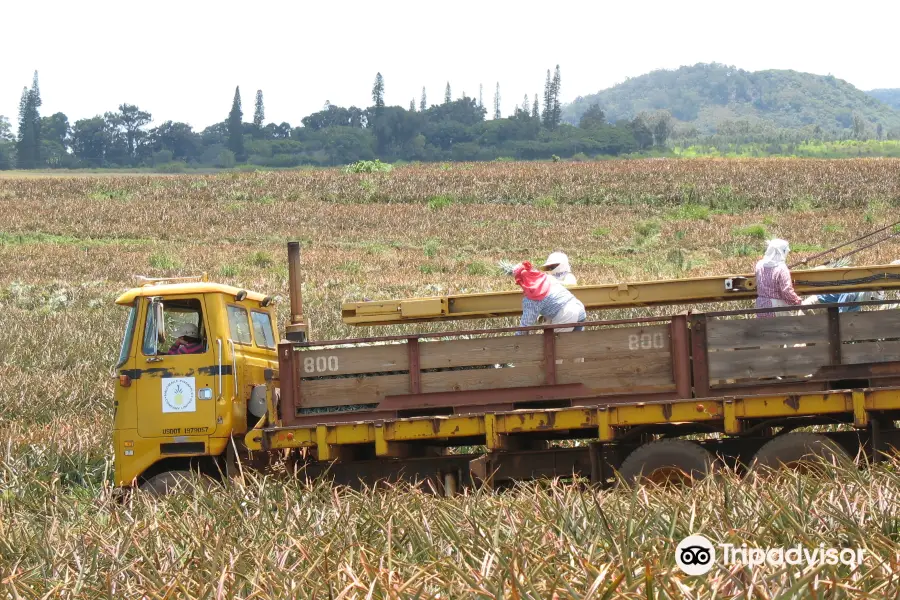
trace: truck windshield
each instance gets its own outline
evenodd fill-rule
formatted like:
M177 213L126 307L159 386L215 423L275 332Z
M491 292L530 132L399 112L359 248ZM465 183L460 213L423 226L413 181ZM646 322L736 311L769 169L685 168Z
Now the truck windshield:
M129 313L117 363L114 368L119 368L127 361L130 351L131 345L133 340L137 313L136 306L132 305L129 309Z

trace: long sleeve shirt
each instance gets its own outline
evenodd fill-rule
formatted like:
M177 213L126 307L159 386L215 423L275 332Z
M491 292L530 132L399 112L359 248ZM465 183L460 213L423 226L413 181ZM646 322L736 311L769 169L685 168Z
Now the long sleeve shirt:
M203 351L203 344L199 342L192 343L186 342L187 343L174 345L168 352L169 355L191 354L200 353Z
M546 297L538 301L527 298L523 298L523 311L520 323L520 326L525 327L536 325L539 316L543 316L548 321L552 321L569 302L579 302L572 293L560 284L555 283ZM518 331L515 335L522 335L528 333L523 331Z
M855 302L861 301L861 293L857 292L850 292L844 293L819 294L818 299L819 303L824 304ZM857 306L845 306L838 308L839 312L860 312L862 307L857 305Z
M757 298L756 308L770 308L778 306L802 305L802 299L795 293L789 269L784 263L771 267L757 264L756 271ZM757 316L761 318L773 317L776 313L758 313Z

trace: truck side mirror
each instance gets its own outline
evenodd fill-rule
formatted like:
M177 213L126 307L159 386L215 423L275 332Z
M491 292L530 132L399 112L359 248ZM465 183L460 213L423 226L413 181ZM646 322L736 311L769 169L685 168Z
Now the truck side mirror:
M163 312L163 306L160 297L151 297L147 313L147 320L144 338L144 354L152 356L157 356L159 344L164 341L164 327L159 326L162 322Z

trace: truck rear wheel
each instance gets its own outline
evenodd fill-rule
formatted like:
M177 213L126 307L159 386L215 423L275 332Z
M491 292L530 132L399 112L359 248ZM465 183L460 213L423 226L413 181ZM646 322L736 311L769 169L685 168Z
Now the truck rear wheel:
M208 491L210 489L213 482L208 476L194 472L183 470L175 470L173 471L165 471L155 475L140 485L140 490L154 496L162 496L170 493L191 491L197 488L201 488Z
M649 483L664 485L688 485L713 473L715 469L715 456L695 442L677 439L662 439L643 445L629 455L622 464L619 473L625 483L629 485Z
M844 466L851 466L853 462L845 450L829 438L823 435L809 432L791 432L777 437L765 443L756 453L751 463L749 472L757 472L761 469L771 469L786 468L802 472L806 472L819 461Z

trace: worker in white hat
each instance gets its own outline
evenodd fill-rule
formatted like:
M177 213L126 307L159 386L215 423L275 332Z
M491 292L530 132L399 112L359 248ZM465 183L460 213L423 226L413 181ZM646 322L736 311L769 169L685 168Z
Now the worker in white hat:
M548 272L564 286L572 286L577 285L577 279L571 271L568 258L566 254L562 252L553 252L548 257L541 270Z
M171 355L203 353L203 345L200 338L198 327L191 323L186 323L177 327L174 333L176 339L172 346L167 353Z

